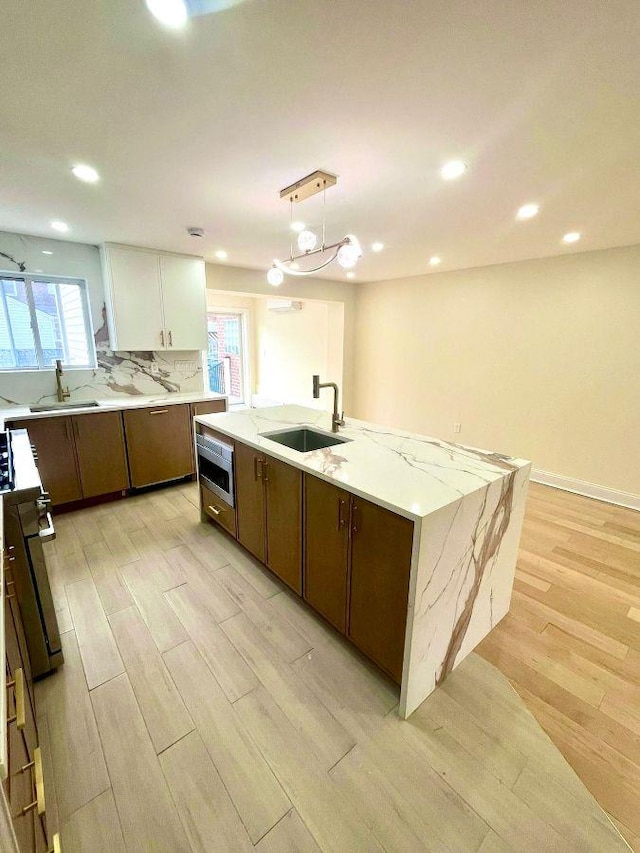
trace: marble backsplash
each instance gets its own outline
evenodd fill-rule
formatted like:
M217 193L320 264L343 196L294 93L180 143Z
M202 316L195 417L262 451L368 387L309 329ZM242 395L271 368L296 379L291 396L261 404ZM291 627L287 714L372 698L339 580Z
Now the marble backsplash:
M97 367L93 369L68 369L64 371L63 385L69 389L71 402L130 395L135 396L154 396L159 394L201 392L204 387L204 373L200 351L178 352L167 351L149 352L142 351L124 352L114 352L109 347L106 314L103 307L101 327L94 334L95 342ZM31 405L52 402L56 399L55 374L49 370L43 371L0 372L0 409L18 405Z

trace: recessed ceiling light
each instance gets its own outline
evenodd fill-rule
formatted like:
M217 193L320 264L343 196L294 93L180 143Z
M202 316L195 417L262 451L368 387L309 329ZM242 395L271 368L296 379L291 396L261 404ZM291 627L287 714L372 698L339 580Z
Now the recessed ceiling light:
M562 239L564 243L569 244L575 243L580 240L581 236L580 232L569 232L564 235Z
M51 227L55 230L61 232L69 232L69 226L65 222L57 220L51 221Z
M381 242L373 242L371 246L372 251L378 253L376 252L381 252L384 248L384 244Z
M346 273L346 277L350 279L352 279L355 277L355 273L352 271L350 271Z
M300 221L293 221L290 225L291 230L298 233L302 232L305 228L305 223L304 223Z
M215 253L215 257L220 260L226 260L228 256L228 253L224 250L217 250Z
M176 28L183 26L187 20L187 7L184 0L146 0L147 7L157 20L166 26Z
M437 256L432 256L429 260L429 264L432 266L438 266L441 262L441 258Z
M519 208L516 215L518 220L526 220L535 217L539 211L539 205L535 203L529 203L524 205Z
M97 171L91 166L84 164L78 164L73 166L71 170L74 176L80 180L87 183L96 183L100 177Z
M47 255L52 255L53 253L52 251L48 250L42 250L42 254Z
M457 160L446 162L441 170L441 177L445 180L452 180L458 178L464 174L467 169L467 165L463 161Z

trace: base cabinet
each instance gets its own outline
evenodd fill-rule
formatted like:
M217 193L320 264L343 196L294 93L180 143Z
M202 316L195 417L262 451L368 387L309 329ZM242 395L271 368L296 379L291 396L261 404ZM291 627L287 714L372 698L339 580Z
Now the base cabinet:
M357 498L344 490L310 475L305 475L305 526L304 598L362 651L397 681L401 682L414 523L373 503Z
M127 410L123 413L132 488L138 488L191 475L194 469L192 443L190 408L189 404L171 405Z
M304 578L304 599L344 635L347 627L348 565L349 551L349 517L350 493L312 476L305 475L305 508L304 521L305 543Z
M4 798L17 840L20 853L49 850L54 839L47 839L46 828L46 793L47 779L43 776L33 693L28 655L24 643L24 633L20 610L15 593L10 562L11 553L8 549L3 555L4 565L4 594L5 604L4 619L5 661L7 696L7 757L8 773L2 784Z
M82 499L82 490L76 457L72 418L67 415L12 422L12 428L27 429L31 443L35 446L41 478L51 496L52 504L57 505L76 501Z

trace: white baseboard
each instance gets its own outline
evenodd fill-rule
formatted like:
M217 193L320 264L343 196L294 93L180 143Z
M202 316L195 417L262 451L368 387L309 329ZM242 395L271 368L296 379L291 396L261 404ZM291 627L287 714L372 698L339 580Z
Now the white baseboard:
M613 504L640 511L640 496L594 484L588 482L534 469L531 475L532 481Z

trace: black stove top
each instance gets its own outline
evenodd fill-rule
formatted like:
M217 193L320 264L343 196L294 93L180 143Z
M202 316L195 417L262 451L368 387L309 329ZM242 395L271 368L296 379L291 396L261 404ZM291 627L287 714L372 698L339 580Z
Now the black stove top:
M0 494L10 491L14 488L14 471L11 450L11 445L8 431L0 432Z

